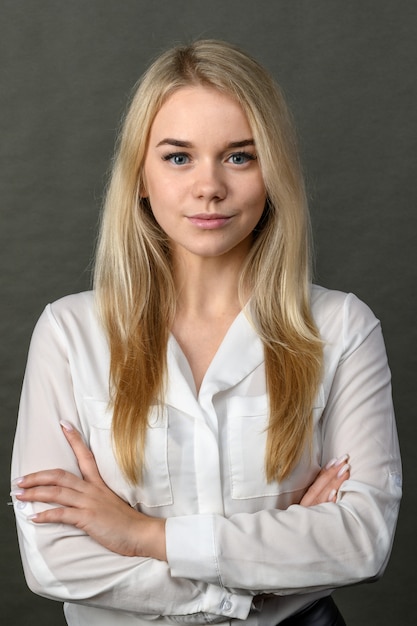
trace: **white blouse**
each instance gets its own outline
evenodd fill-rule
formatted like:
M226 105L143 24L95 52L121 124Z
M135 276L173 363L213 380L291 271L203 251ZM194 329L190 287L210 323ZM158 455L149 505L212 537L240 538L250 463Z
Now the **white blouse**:
M368 307L354 296L313 286L311 307L325 346L324 374L314 409L314 431L312 453L307 449L289 478L279 483L265 481L264 460L268 412L262 344L244 312L240 313L228 331L205 376L198 396L187 360L172 335L168 344L168 386L164 405L152 408L147 436L144 481L135 487L125 481L113 455L110 430L112 415L108 408L109 354L106 338L97 319L92 292L68 296L47 307L36 326L31 344L22 394L12 465L12 479L40 469L60 467L79 474L76 461L58 423L64 418L79 429L93 452L104 480L119 496L144 513L167 518L166 533L168 563L148 558L124 557L107 550L75 527L59 524L37 525L27 519L28 515L46 508L45 504L14 503L26 582L35 593L64 602L68 624L82 626L147 625L150 619L165 624L245 621L248 626L272 626L337 587L380 576L390 554L401 494L401 466L391 398L390 377L380 325ZM306 508L297 504L324 463L347 452L351 455L351 475L339 491L337 501Z

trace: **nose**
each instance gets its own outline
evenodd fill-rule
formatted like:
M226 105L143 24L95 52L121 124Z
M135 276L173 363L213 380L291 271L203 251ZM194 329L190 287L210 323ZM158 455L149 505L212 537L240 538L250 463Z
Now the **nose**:
M194 197L198 199L203 199L207 201L216 201L223 200L227 193L227 188L221 168L220 164L209 162L199 163L195 170L195 176L192 191Z

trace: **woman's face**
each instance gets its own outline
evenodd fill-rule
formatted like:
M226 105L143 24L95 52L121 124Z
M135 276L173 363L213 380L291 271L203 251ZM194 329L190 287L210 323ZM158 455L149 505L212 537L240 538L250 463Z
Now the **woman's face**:
M141 196L148 197L155 219L171 241L173 255L196 255L200 257L218 257L224 255L244 258L250 248L253 231L262 215L266 199L265 189L251 129L244 111L237 101L211 87L191 86L177 91L169 97L157 114L151 128L144 168L144 188Z

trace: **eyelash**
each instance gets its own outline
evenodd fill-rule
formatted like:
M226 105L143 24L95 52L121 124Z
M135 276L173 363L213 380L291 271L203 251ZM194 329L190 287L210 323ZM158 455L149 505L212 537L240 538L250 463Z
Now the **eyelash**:
M189 159L189 155L183 152L175 152L163 156L162 159L164 161L169 161L175 158L176 157L185 157Z
M242 157L246 160L242 164L248 161L254 161L258 158L255 154L247 152L242 151L233 153L229 156L227 160L237 157ZM190 160L190 156L186 153L182 152L174 152L163 156L162 159L164 161L170 161L178 157L184 157ZM184 165L183 164L176 164L178 165ZM241 165L240 163L235 165Z
M237 152L230 155L229 158L230 159L234 157L243 157L245 160L245 162L249 161L253 161L257 158L255 154L247 152L241 151L242 152Z

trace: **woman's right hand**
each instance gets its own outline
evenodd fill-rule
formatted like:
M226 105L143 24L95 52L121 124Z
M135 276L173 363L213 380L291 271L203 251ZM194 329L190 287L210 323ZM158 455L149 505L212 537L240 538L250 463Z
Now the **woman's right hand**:
M134 509L109 488L100 475L94 456L85 443L80 433L67 422L61 422L65 436L76 457L82 477L61 469L44 470L29 474L17 480L12 493L20 502L36 502L59 505L30 516L31 520L36 524L54 523L71 525L82 530L96 541L109 550L124 556L151 557L166 561L165 544L165 519L148 516Z
M350 477L349 455L346 454L338 459L333 459L321 470L312 484L304 495L300 502L300 505L308 507L328 502L336 502L337 494L338 490L344 481Z

